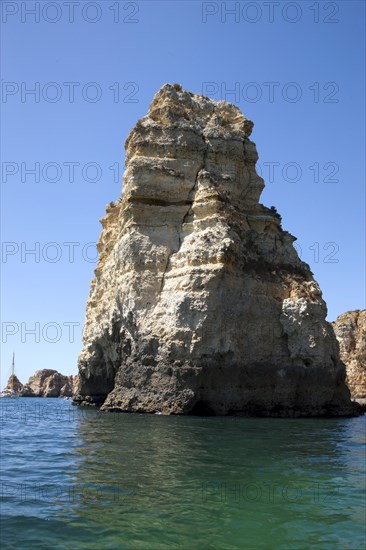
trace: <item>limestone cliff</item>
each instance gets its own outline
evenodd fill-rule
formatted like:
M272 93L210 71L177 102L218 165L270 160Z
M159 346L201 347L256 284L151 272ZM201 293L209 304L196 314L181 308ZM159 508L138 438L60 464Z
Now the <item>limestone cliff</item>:
M345 383L345 369L339 358L338 345L331 325L325 321L326 306L308 265L300 260L293 246L295 238L281 228L279 214L258 203L264 184L255 167L258 157L255 144L249 139L253 125L235 105L186 92L178 85L164 85L154 98L147 115L136 124L126 140L126 164L122 198L108 206L98 247L99 260L87 305L83 349L79 358L80 387L75 404L103 404L103 409L171 414L246 414L280 416L346 415L354 413Z
M38 371L32 376L29 378L28 383L23 386L22 393L22 397L71 397L73 394L73 389L75 382L78 377L61 375L58 371L50 369L44 369Z
M335 333L340 345L340 354L342 361L346 364L347 382L353 398L366 398L366 310L356 310L354 311L349 311L339 316L333 324Z

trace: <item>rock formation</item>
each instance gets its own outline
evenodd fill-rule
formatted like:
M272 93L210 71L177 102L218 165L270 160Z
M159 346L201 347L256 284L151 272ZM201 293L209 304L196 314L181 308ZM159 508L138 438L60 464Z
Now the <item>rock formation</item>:
M356 310L354 311L349 311L339 316L333 324L334 330L340 346L340 352L341 360L346 364L347 382L353 398L366 400L366 310Z
M79 379L79 375L73 375L69 376L69 382L71 387L71 396L75 396L74 395L79 393L79 384L80 380ZM66 393L64 393L64 396L70 396L70 395L66 395Z
M264 183L254 169L258 158L255 144L249 139L253 125L235 105L186 92L178 85L164 85L154 98L147 115L136 124L126 140L126 164L122 198L108 206L102 222L103 230L98 244L99 260L87 305L83 349L79 358L80 385L75 404L103 404L102 409L170 414L233 414L283 416L348 415L355 412L345 382L345 369L339 358L338 345L331 325L326 322L326 306L308 265L300 260L293 245L295 238L281 228L280 218L275 209L258 204Z
M3 393L10 393L14 392L18 393L22 391L23 387L22 383L19 380L15 374L10 376L7 384L3 390Z
M29 378L28 383L24 385L22 392L22 397L71 397L73 394L73 387L78 377L61 375L58 371L50 369L45 369L37 371L33 376Z

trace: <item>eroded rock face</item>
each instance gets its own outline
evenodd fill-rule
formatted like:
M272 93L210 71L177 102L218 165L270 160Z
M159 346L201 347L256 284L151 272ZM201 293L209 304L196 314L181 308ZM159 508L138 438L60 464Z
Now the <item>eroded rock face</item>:
M353 398L366 398L366 310L356 310L354 311L349 311L339 316L333 325L336 336L339 342L341 359L346 364L347 382Z
M22 392L22 397L72 397L76 377L72 376L66 376L59 373L58 371L50 369L45 369L37 371L33 376L29 378L28 383L24 385Z
M247 414L281 416L346 415L353 413L349 392L345 384L345 369L339 358L338 345L331 325L325 321L326 306L308 265L299 259L293 245L294 237L282 230L277 212L258 203L264 183L254 169L258 158L255 144L249 138L253 125L236 106L189 93L177 85L165 85L156 95L146 116L138 122L126 140L126 165L122 198L108 206L98 247L99 260L87 305L84 333L84 348L79 357L80 388L74 403L103 405L102 409L170 414Z

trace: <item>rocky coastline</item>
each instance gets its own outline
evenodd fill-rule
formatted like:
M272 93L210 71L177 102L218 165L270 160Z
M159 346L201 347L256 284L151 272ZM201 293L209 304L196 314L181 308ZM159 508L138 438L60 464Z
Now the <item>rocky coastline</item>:
M78 379L77 375L66 376L53 369L44 369L38 371L32 376L29 379L27 383L23 385L15 375L11 375L7 384L3 391L5 393L13 391L22 397L66 397L71 398L77 390Z

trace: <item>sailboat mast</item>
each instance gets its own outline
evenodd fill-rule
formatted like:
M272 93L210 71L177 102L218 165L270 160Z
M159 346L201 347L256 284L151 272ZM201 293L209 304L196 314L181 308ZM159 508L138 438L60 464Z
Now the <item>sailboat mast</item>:
M12 389L14 392L14 382L15 366L15 353L13 352L12 369Z

